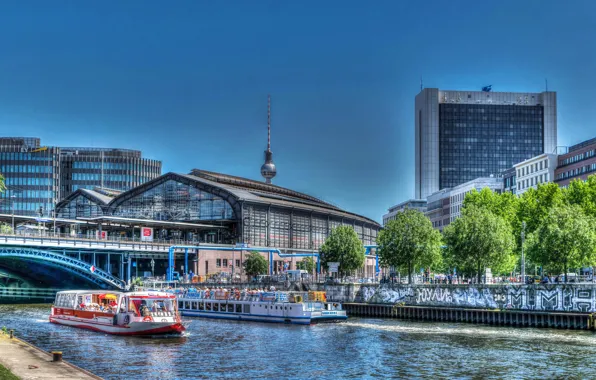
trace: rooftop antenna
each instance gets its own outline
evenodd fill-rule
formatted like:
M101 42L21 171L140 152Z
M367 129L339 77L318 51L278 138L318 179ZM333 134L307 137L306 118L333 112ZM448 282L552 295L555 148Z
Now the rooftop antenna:
M421 76L420 78L420 89L422 92L423 88L423 80Z
M548 92L548 81L546 77L545 79L545 84L546 92Z
M270 151L270 139L271 121L270 123L271 115L271 98L269 94L268 96L268 101L267 116L268 132L268 136L267 151L271 152Z
M272 159L272 153L270 148L271 146L270 142L271 120L271 98L269 94L268 97L267 120L268 135L267 148L265 152L265 163L261 167L261 174L265 179L266 183L270 184L272 178L276 176L276 167Z

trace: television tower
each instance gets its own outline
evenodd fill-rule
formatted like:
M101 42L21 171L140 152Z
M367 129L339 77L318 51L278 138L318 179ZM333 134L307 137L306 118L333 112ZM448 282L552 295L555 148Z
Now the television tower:
M271 115L271 98L268 94L268 108L267 112L268 128L268 134L267 149L264 153L265 157L265 163L261 167L261 175L265 178L265 182L270 184L272 178L276 176L276 167L272 159L272 153L270 148L271 146L270 140L271 122L270 123Z

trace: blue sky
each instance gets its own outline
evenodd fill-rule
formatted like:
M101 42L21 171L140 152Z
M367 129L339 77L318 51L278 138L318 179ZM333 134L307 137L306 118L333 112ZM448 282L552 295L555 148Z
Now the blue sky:
M479 90L483 85L492 84L494 91L543 91L547 77L550 90L558 91L559 145L568 145L596 136L594 89L596 85L596 1L371 1L119 1L97 2L21 0L0 2L0 135L40 136L47 145L140 148L147 157L163 160L164 171L187 172L194 167L258 179L266 141L266 94L272 94L272 149L279 172L273 183L317 196L378 221L389 206L414 196L414 97L419 90L421 75L426 87Z

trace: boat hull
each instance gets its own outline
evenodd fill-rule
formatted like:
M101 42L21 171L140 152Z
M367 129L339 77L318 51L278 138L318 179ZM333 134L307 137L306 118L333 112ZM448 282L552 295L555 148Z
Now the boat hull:
M288 317L264 315L252 314L246 314L242 313L236 314L217 312L212 311L208 312L181 310L181 314L182 316L229 320L257 322L274 323L296 324L303 325L308 325L312 323L311 318L306 316L302 317Z
M105 323L97 323L80 319L68 318L56 316L50 316L50 322L62 325L85 329L114 335L135 336L162 335L179 335L183 333L186 328L180 323L146 322L133 322L125 326L113 325Z

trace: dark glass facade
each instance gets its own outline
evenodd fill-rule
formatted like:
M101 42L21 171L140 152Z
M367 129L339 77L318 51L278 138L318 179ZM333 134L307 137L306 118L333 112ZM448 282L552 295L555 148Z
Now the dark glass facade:
M439 189L450 188L479 177L488 177L492 175L498 175L515 164L543 153L544 129L543 106L539 105L531 106L472 104L454 104L444 103L439 105Z
M87 148L61 148L61 200L80 188L91 189L97 186L112 189L126 191L161 175L161 161L142 158L141 151L121 149Z
M0 194L0 213L33 216L50 216L58 197L59 183L59 148L40 147L40 140L36 138L0 138L0 171L5 178L6 191Z
M111 212L112 215L120 217L157 220L170 221L202 221L234 219L234 213L229 203L217 196L189 185L172 180L168 180L139 194L134 197L116 205Z
M103 210L103 205L98 204L93 200L87 197L80 195L69 201L65 204L60 206L57 210L57 217L60 218L71 219L75 219L78 217L99 217L104 215Z

